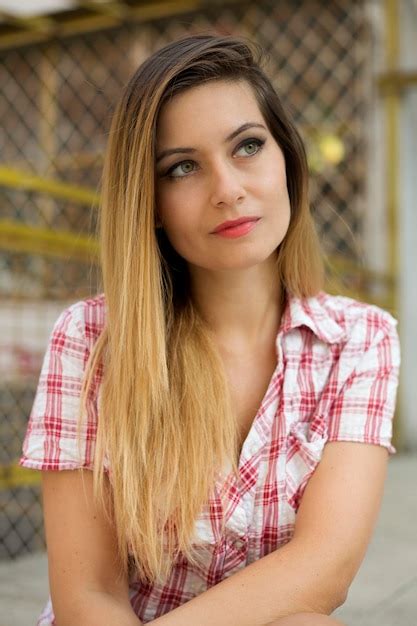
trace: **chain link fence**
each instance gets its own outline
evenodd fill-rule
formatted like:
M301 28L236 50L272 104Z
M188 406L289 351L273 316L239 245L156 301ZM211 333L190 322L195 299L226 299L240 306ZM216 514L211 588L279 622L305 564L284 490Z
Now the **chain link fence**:
M348 289L367 290L374 277L356 268L362 264L363 220L365 209L366 146L364 139L364 117L369 104L369 69L367 65L371 35L362 1L336 0L326 3L316 0L261 0L252 2L214 4L205 10L142 24L129 23L115 28L0 52L0 116L3 121L1 139L0 192L0 314L1 318L0 447L0 559L45 547L40 500L39 472L20 469L17 464L48 335L58 314L68 304L97 292L99 281L93 236L97 214L97 195L106 136L113 107L123 87L139 63L164 44L183 35L209 30L244 35L260 43L269 55L268 74L290 110L307 144L312 178L312 204L323 244Z

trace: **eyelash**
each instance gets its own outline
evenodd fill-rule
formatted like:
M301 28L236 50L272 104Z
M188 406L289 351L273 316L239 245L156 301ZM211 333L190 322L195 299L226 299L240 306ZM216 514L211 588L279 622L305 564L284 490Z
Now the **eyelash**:
M261 151L265 144L266 140L258 138L253 137L245 140L237 146L236 151L238 151L246 145L254 143L258 146L258 150L254 153L243 158L251 157L257 155ZM191 159L186 159L175 164L170 167L163 175L164 178L168 178L171 180L176 181L180 179L187 178L190 174L186 174L182 176L173 176L172 173L175 169L181 165L181 164L191 162Z

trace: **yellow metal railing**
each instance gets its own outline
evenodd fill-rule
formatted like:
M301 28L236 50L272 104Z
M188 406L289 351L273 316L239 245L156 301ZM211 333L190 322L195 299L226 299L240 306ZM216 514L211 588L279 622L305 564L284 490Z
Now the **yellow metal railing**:
M0 186L5 186L10 188L21 189L44 193L56 198L72 201L83 204L94 204L98 203L98 194L90 189L77 186L51 179L47 179L30 173L5 166L0 166Z
M41 480L41 475L39 471L35 470L31 470L21 467L17 462L6 465L0 466L0 490L26 486L36 486L40 484Z
M40 44L58 37L60 39L83 33L98 31L119 26L125 23L137 22L141 23L169 17L175 17L187 12L202 10L210 4L210 0L146 0L132 4L125 4L122 0L110 3L84 2L71 13L67 12L61 20L61 13L57 13L35 17L17 17L5 11L0 11L0 16L6 26L0 34L0 49L15 48L32 44ZM230 4L240 0L226 0Z
M33 227L22 223L18 223L10 220L0 220L0 248L6 250L17 252L29 253L69 259L74 258L81 261L94 262L97 258L99 249L98 244L93 238L79 235L69 231L60 231L44 228Z

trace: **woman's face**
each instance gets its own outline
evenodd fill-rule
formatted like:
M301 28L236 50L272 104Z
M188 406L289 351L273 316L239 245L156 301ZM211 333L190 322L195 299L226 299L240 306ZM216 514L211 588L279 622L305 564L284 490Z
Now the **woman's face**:
M267 127L250 86L245 82L216 81L192 88L176 96L165 104L161 111L157 129L156 196L157 211L163 227L172 246L189 264L209 270L243 269L263 262L274 252L285 237L290 222L290 207L283 154ZM212 232L223 222L249 217L249 222L234 231Z

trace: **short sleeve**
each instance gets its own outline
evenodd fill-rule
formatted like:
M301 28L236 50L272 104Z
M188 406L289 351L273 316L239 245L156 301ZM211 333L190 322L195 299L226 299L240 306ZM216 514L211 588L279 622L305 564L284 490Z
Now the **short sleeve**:
M328 416L328 425L327 441L346 441L370 443L386 447L390 454L395 454L396 450L391 443L400 365L400 346L396 327L397 321L385 311L379 310L379 314L374 314L378 309L374 306L372 314L367 316L362 332L359 336L353 335L344 350L340 360L339 373L344 369L351 370L347 376L343 376L344 382L331 405ZM354 364L352 369L350 363Z
M81 388L83 376L89 353L83 330L82 302L73 305L63 311L55 323L50 335L42 366L34 401L29 418L19 465L29 468L43 470L67 470L79 468L92 469L93 463L97 421L96 403L89 400L88 411L82 422L80 452L77 443L77 421L80 408Z
M346 333L346 339L332 351L334 358L326 383L320 393L320 398L309 421L295 420L289 427L286 452L286 493L288 503L297 511L306 485L321 460L325 446L328 442L341 441L375 444L385 447L391 455L397 452L391 443L400 365L400 345L396 328L397 322L390 314L375 306L354 304L354 316Z

